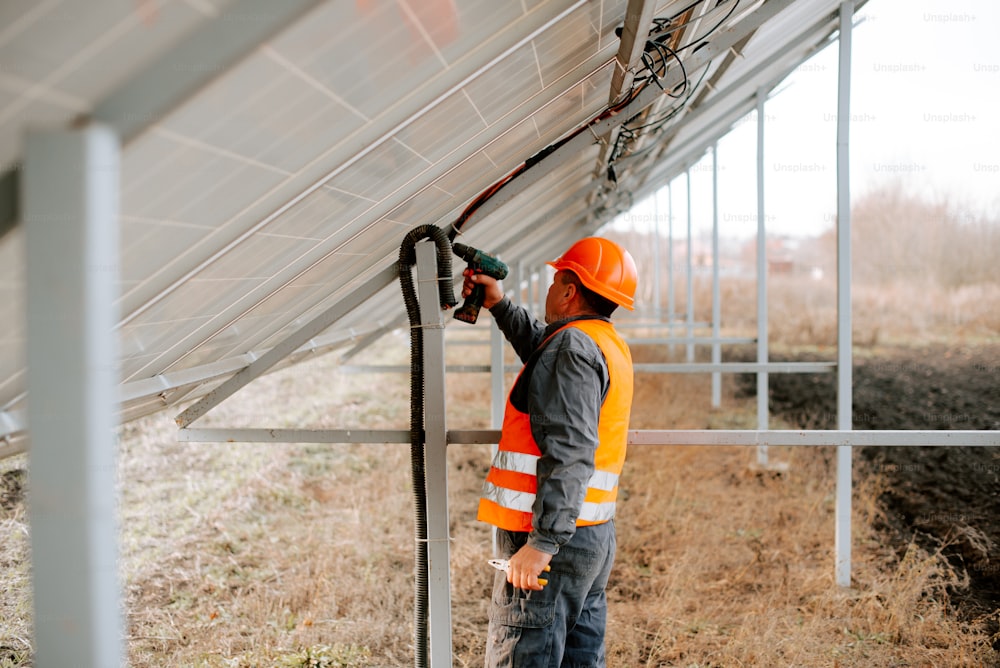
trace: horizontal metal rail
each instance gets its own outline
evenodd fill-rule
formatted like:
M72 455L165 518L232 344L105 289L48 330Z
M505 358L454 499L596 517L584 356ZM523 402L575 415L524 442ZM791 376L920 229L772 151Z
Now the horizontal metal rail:
M635 338L630 338L626 337L625 341L630 345L685 344L689 343L706 345L713 344L731 345L732 344L752 344L757 342L757 337L737 337L687 336L679 336L677 337Z
M627 433L629 445L796 446L912 446L948 447L955 446L988 447L1000 446L1000 431L960 430L632 430ZM178 429L178 440L185 442L332 443L410 443L409 430L336 429L194 428ZM500 436L499 429L479 430L448 430L448 444L496 444Z
M680 336L676 337L633 338L629 337L624 338L628 345L651 345L674 344L685 344L689 343L706 345L717 344L727 345L736 344L752 344L757 342L756 337L743 337ZM487 346L491 342L486 339L459 339L448 341L448 345L467 346Z
M388 373L410 373L411 369L408 365L343 365L338 370L346 374ZM488 365L447 365L445 369L447 373L477 373L490 372L492 368ZM519 365L509 364L504 366L504 370L508 372L516 372L521 369L523 365Z
M735 373L824 373L833 370L837 364L833 362L744 362L702 363L693 362L689 363L641 363L633 365L634 371L649 373L699 373L712 372Z
M347 429L278 429L256 428L184 428L178 430L177 440L183 442L235 442L258 443L328 443L373 444L410 443L410 432L403 429L395 430Z
M765 363L747 362L707 363L645 363L633 365L636 372L649 373L705 373L712 372L735 373L755 373L759 372L780 373L827 373L835 367L835 362L771 362ZM410 373L409 365L344 365L339 370L346 374L385 373ZM492 371L489 365L447 365L446 371L452 373L478 373ZM508 372L518 372L523 365L504 365L504 370Z
M711 323L701 321L689 323L685 320L678 319L672 322L665 321L641 322L637 322L617 320L613 323L617 330L630 329L687 328L688 326L695 328L707 328L711 326ZM679 317L684 314L678 314Z

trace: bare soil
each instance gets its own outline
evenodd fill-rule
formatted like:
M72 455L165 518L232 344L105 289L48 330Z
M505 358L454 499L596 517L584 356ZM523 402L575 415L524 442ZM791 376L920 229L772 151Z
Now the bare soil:
M875 526L901 557L912 541L928 550L941 550L951 564L969 577L969 586L951 591L951 600L964 620L986 620L996 648L1000 648L998 617L1000 613L1000 447L868 447L859 449L858 474L883 477L887 486L878 498L882 511ZM1000 344L981 345L937 344L920 347L884 347L859 351L853 367L853 427L868 430L1000 430ZM836 429L836 379L834 374L770 374L769 379L770 411L801 428ZM811 352L771 356L774 361L831 359L832 353ZM740 396L756 396L756 377L745 373L737 378ZM733 356L749 358L748 351Z

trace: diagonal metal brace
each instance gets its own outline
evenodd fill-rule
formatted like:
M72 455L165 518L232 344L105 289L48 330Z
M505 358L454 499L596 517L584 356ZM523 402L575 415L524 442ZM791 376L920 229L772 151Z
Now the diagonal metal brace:
M368 279L359 287L269 350L259 358L203 397L176 417L175 421L179 428L183 429L239 390L257 378L308 341L322 332L387 286L398 277L398 268L395 263Z

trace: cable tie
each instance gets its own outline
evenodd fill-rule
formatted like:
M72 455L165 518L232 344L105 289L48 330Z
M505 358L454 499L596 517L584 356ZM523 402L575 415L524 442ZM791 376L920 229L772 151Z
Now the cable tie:
M606 146L608 141L602 137L598 136L594 130L593 124L588 124L587 128L591 133L595 140L599 143Z
M460 229L456 227L454 221L450 223L450 226L457 236L461 236L462 235L462 231Z

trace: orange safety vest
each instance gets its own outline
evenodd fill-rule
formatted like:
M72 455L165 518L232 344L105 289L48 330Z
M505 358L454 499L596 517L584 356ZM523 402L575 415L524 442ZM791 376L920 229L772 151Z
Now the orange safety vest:
M609 521L615 514L619 475L623 468L626 453L629 418L633 392L632 362L629 348L609 322L595 319L570 321L565 327L576 327L594 339L604 355L609 371L610 385L599 415L598 432L599 443L595 455L595 470L588 484L584 501L576 522L577 526L599 524ZM532 436L529 415L516 409L508 396L500 441L484 486L478 512L478 519L506 530L528 532L532 531L532 509L537 489L536 464L542 453Z

